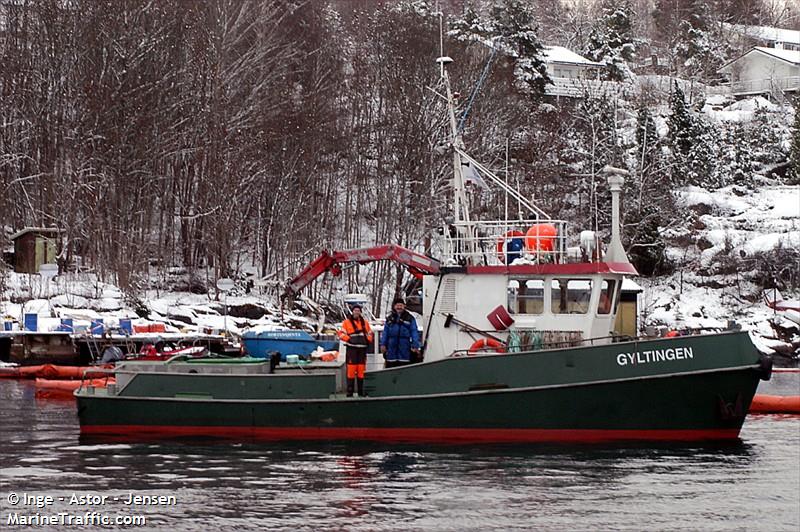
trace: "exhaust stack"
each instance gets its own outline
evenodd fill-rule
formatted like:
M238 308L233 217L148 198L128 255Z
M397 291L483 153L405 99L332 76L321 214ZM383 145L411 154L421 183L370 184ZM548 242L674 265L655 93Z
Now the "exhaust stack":
M605 166L602 171L607 176L607 180L612 196L612 231L611 240L605 258L606 262L628 263L629 261L621 241L621 225L620 202L620 195L626 176L629 176L629 172L625 170L609 166Z

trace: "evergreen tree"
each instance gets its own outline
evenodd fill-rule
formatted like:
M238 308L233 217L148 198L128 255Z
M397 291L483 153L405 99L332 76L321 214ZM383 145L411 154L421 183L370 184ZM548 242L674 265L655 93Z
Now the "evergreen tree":
M685 156L690 152L692 145L692 139L690 135L693 124L693 118L686 103L683 91L676 84L670 96L670 103L671 113L668 120L670 138L675 156Z
M660 40L666 43L670 43L675 42L679 27L682 21L687 20L693 15L694 0L656 0L655 4L655 8L652 15Z
M755 111L754 116L747 129L747 134L744 140L749 146L754 163L759 166L770 166L787 162L787 155L781 147L783 143L782 134L784 127L779 115L766 108L760 107Z
M733 123L726 131L722 138L720 158L720 185L736 184L751 187L753 182L754 165L750 139L750 130L740 123Z
M640 167L640 173L651 168L655 165L657 157L661 150L660 141L656 129L656 125L651 113L647 107L643 106L638 112L637 118L636 141L638 147L637 154L637 162Z
M794 104L794 122L792 130L790 157L790 161L789 178L791 183L800 183L800 98L796 98Z
M715 77L717 68L724 62L729 52L718 19L720 14L712 10L717 4L704 0L657 0L653 16L658 33L663 47L669 50L675 62L674 66L680 73L691 76Z
M667 269L666 246L662 228L669 222L669 217L662 216L662 212L667 212L666 206L671 203L663 203L662 209L646 210L637 210L625 214L624 241L630 260L640 274L647 276L660 274Z
M536 23L531 6L527 3L520 0L504 0L492 6L488 18L483 18L471 7L466 8L462 17L454 22L449 35L461 41L473 41L491 39L495 47L513 60L515 84L519 91L534 98L539 98L545 94L545 88L551 81L548 75L544 58L544 48L538 39L535 28Z
M687 75L698 75L706 79L713 79L716 75L716 71L725 61L729 53L720 30L720 26L713 23L714 21L709 3L703 0L696 0L691 5L691 16L681 22L678 29L678 39L673 51L676 57L681 61Z
M680 185L695 185L714 188L720 186L719 175L716 169L718 139L713 127L701 117L693 115L685 101L683 93L676 85L670 99L672 113L669 118L670 136L671 145L675 161L672 167L673 183Z
M691 136L694 142L688 158L691 180L700 186L710 188L718 188L723 186L720 175L717 170L719 143L719 136L712 124L702 117L696 116L694 120Z
M628 1L619 7L616 2L607 1L603 7L603 14L594 26L591 32L585 54L594 61L605 62L607 66L607 74L609 79L621 81L631 78L632 74L626 62L633 59L635 51L634 40L632 35L633 17L633 11Z

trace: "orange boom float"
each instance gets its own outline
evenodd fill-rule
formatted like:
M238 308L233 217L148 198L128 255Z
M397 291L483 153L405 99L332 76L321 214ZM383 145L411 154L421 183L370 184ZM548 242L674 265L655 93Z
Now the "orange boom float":
M99 388L105 388L110 383L112 384L116 382L114 378L101 378L85 380L68 380L58 379L54 380L37 378L35 381L36 391L36 396L42 398L54 398L58 397L71 398L73 394L81 385L86 386L93 386Z
M0 368L0 378L21 379L33 379L37 378L52 379L76 379L98 377L103 377L106 373L98 370L113 368L113 365L99 366L59 366L48 364L43 365L27 366L4 368Z
M751 414L756 413L777 413L800 414L800 396L788 396L766 395L756 394L753 399L749 411Z

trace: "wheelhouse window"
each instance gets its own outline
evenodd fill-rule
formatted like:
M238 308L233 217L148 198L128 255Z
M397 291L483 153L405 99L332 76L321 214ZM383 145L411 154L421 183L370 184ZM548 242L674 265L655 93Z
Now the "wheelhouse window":
M614 299L614 314L617 314L617 312L621 299L622 285L622 281L621 281L616 284L618 285L616 289L616 295Z
M611 280L603 279L601 286L597 312L599 314L610 314L612 307L612 303L615 293L616 280Z
M586 314L589 310L589 304L591 299L592 287L592 281L589 279L553 279L551 282L551 311L555 314Z
M519 314L529 314L538 315L543 313L544 309L544 289L545 285L543 279L511 279L508 285L508 309L510 313Z

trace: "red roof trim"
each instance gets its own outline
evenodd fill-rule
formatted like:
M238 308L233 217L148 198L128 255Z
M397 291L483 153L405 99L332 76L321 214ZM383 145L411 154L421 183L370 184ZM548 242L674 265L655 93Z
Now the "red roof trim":
M633 264L627 263L611 263L600 262L594 263L549 264L527 265L470 266L466 268L468 274L500 274L535 275L562 274L566 275L608 273L632 275L639 276Z

